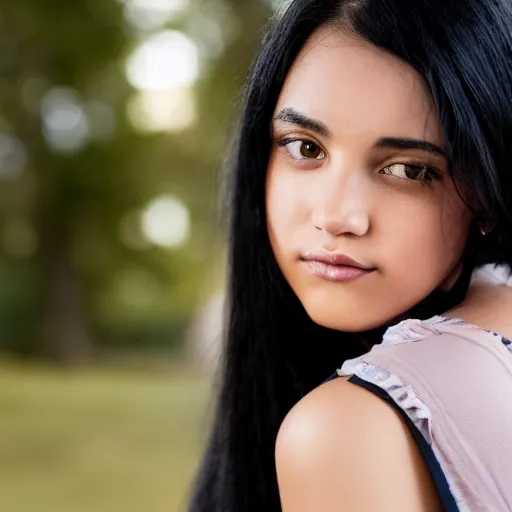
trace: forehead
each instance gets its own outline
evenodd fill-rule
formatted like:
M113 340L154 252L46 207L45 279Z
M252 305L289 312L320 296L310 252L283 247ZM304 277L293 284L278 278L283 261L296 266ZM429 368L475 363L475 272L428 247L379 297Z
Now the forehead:
M441 131L432 98L426 83L414 69L403 61L360 38L330 27L322 27L312 35L296 59L288 75L280 95L276 111L286 107L292 107L325 123L335 135L345 136L348 128L352 134L363 134L367 137L396 136L414 137L442 143Z

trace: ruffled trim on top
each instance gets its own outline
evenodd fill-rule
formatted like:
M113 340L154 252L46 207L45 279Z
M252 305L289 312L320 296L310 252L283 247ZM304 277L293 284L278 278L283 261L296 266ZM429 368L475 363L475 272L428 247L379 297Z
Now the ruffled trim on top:
M433 440L432 431L432 414L428 406L420 399L411 385L403 381L395 374L391 373L385 369L364 361L364 355L344 362L341 368L335 372L340 376L348 376L355 375L361 379L373 384L384 390L407 415L432 449L441 466L451 492L457 504L459 512L471 512L470 508L457 476L453 473ZM388 343L393 343L392 339ZM400 342L395 340L394 343ZM418 335L418 331L414 330Z
M438 315L425 320L413 319L406 319L397 324L390 327L385 331L381 345L393 345L408 342L420 341L430 336L440 334L444 331L443 326L461 326L465 328L470 328L484 330L483 328L468 323L461 319L453 317L447 317Z
M379 387L388 393L393 399L407 414L426 439L431 445L431 413L429 409L417 395L414 389L407 383L385 369L372 364L366 361L366 353L356 358L346 360L336 372L340 376L356 375L360 378ZM446 331L445 326L456 326L468 329L486 330L457 318L447 317L438 315L426 320L412 319L406 319L395 325L388 328L384 334L382 342L374 348L380 345L395 345L420 341L426 338L439 335ZM485 331L499 338L505 347L512 352L512 342L506 338L492 331Z
M390 327L385 331L381 344L384 345L393 345L413 341L419 341L429 336L441 334L441 331L434 325L438 322L423 321L418 319L406 319L397 324Z
M364 361L358 359L347 360L337 372L339 376L355 375L364 380L377 386L387 392L402 410L403 409L419 430L430 445L432 444L431 427L431 422L432 416L429 409L417 395L413 388L409 385L405 383L397 376L384 369Z

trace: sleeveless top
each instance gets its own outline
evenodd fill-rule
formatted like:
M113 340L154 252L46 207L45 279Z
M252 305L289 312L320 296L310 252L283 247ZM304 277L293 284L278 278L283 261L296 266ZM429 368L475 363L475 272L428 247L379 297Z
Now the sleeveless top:
M364 355L345 361L337 372L338 376L351 376L348 381L365 388L388 402L399 412L412 435L428 467L444 507L449 512L512 512L512 342L501 335L456 318L436 316L426 320L407 319L387 329L381 342ZM483 281L512 286L509 267L487 265L474 271L471 282Z

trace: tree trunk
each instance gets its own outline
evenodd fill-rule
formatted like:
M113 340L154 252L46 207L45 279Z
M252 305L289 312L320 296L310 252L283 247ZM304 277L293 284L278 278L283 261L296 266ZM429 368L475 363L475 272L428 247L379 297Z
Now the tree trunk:
M69 248L66 238L55 231L44 230L40 239L40 258L43 274L43 315L41 339L41 356L65 364L77 364L86 362L90 356L90 341L87 334L86 323L81 297L81 289L78 276L72 265Z

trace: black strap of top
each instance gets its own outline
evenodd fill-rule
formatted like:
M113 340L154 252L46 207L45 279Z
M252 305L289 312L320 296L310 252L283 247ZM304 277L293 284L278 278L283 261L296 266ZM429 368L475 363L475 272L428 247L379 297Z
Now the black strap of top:
M450 490L449 485L442 469L431 447L422 434L407 414L392 398L385 390L354 375L352 375L347 381L364 388L378 396L390 404L400 415L408 428L424 460L433 479L435 486L446 512L459 512L458 506Z

